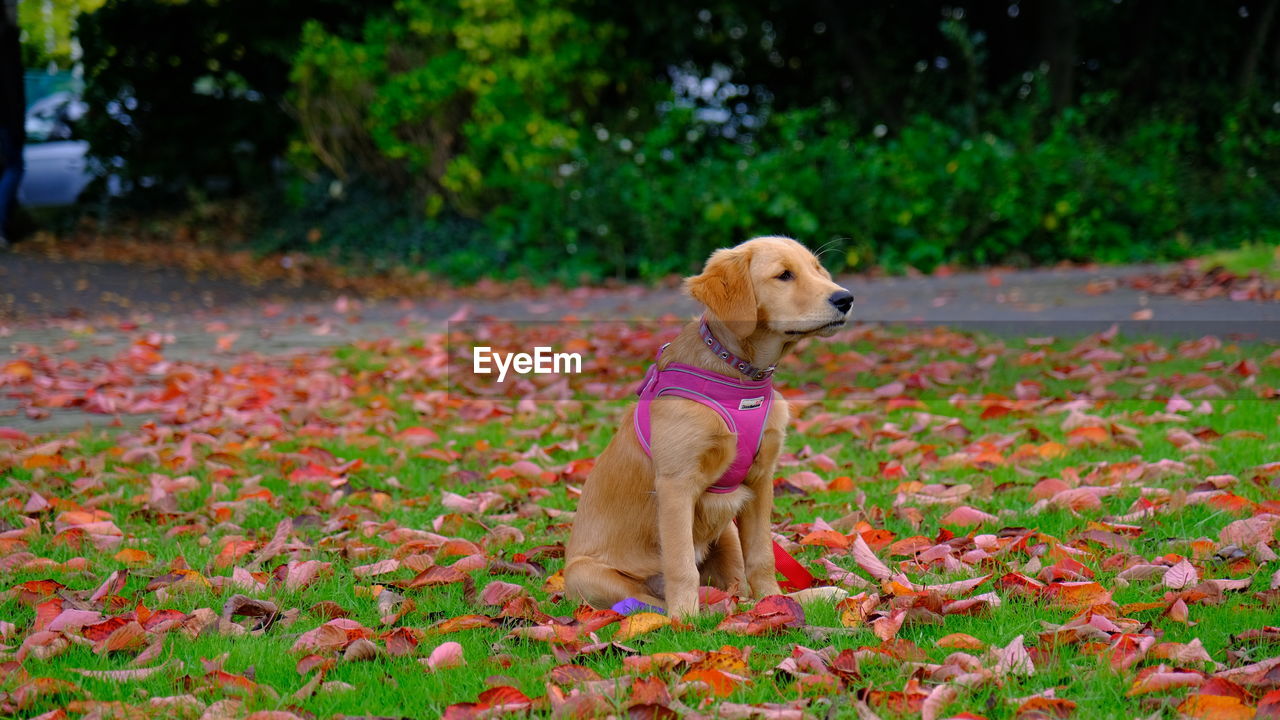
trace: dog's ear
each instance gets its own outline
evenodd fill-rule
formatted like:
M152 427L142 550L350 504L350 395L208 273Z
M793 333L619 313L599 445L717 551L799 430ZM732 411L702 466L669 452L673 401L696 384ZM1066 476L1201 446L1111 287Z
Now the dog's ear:
M685 279L685 288L689 295L707 307L711 314L726 324L735 335L745 338L754 331L758 321L758 310L750 270L750 251L742 248L730 248L715 251L708 260L701 274Z

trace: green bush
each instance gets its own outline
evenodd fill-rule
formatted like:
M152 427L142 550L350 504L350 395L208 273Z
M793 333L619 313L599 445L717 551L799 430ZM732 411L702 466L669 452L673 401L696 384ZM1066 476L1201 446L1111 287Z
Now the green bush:
M1030 111L1003 118L975 136L931 117L917 116L896 134L861 131L812 110L773 115L769 135L755 146L720 141L709 151L686 138L692 124L687 114L671 113L657 129L637 140L610 138L581 153L569 178L553 178L527 189L525 202L493 231L518 237L532 261L573 253L606 274L646 277L690 270L711 250L759 233L786 233L818 245L831 240L842 249L836 267L874 263L891 268L910 266L927 270L945 262L966 265L1051 263L1059 260L1118 262L1180 257L1198 247L1235 242L1264 230L1280 213L1276 186L1260 173L1270 141L1242 131L1238 122L1228 118L1217 146L1206 155L1196 144L1196 129L1174 119L1149 118L1106 142L1088 128L1090 107L1107 103L1107 97L1089 99L1055 118L1039 138Z
M869 266L930 270L940 265L1041 264L1063 261L1129 262L1176 258L1210 247L1239 244L1273 230L1280 215L1280 133L1271 107L1245 98L1216 121L1176 105L1116 124L1120 103L1115 91L1092 93L1059 110L1051 99L1048 75L1028 72L1002 95L980 90L977 77L987 55L982 39L954 21L942 27L948 41L960 49L970 88L955 107L912 115L896 127L860 122L833 104L774 112L762 99L732 108L732 123L709 119L705 99L669 97L652 113L639 108L610 117L599 116L601 94L622 92L598 67L623 67L604 49L619 31L578 14L585 0L567 5L549 0L400 0L391 13L369 17L358 40L343 39L313 24L306 27L291 77L301 131L292 156L301 173L292 196L293 215L281 217L263 237L269 247L311 249L342 258L361 256L427 267L461 282L484 276L523 275L569 282L608 277L648 279L695 270L710 251L760 234L785 234L836 250L826 256L834 270Z
M317 161L339 178L362 174L410 191L431 217L447 208L476 216L508 201L535 173L562 162L579 143L579 129L610 80L598 67L615 31L609 25L587 23L567 4L553 0L398 0L392 13L370 16L356 41L334 35L315 22L307 24L291 77L301 136L294 153L295 163L313 171Z
M506 203L475 222L429 218L374 192L339 200L312 189L304 223L276 237L301 239L310 227L323 228L321 246L387 257L443 271L461 281L485 275L526 274L572 282L585 277L653 278L694 270L711 250L763 233L790 234L816 246L833 241L827 264L838 270L875 264L893 270L909 266L928 271L939 265L1042 264L1063 261L1133 262L1182 257L1208 247L1233 245L1264 233L1280 214L1275 180L1261 171L1276 138L1244 131L1235 116L1228 117L1213 148L1200 147L1198 129L1173 119L1149 118L1106 142L1088 127L1090 107L1108 102L1101 96L1063 113L1038 138L1031 112L1004 117L975 136L931 117L918 116L896 133L859 130L814 110L774 114L767 132L750 144L703 137L710 130L687 110L672 110L652 130L631 139L597 128L567 162L545 170L514 190Z

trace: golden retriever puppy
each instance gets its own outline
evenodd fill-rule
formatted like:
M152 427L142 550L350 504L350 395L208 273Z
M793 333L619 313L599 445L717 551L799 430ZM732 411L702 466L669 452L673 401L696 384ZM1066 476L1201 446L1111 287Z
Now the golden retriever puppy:
M788 405L770 384L773 367L798 341L814 335L830 336L847 322L854 297L835 283L814 255L797 241L781 237L762 237L713 253L701 274L685 280L686 292L707 307L702 320L690 322L662 352L644 380L638 403L630 409L584 485L566 552L565 582L568 595L602 609L629 598L663 608L676 617L697 613L700 583L761 597L779 592L771 536L774 470L788 423Z

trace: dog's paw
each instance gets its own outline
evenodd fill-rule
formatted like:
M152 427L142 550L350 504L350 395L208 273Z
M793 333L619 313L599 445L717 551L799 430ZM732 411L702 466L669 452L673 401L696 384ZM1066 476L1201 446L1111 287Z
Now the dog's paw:
M769 577L769 578L751 582L752 595L757 599L773 595L781 595L783 593L775 577Z
M698 612L699 607L696 594L687 597L673 598L668 597L668 603L667 612L670 617L678 619L695 616Z

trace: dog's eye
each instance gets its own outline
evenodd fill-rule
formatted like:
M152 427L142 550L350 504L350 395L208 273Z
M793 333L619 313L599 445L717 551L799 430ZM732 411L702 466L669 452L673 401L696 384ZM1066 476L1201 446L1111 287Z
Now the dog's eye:
M781 274L777 275L775 279L782 281L788 281L793 280L794 276L790 270L784 270Z

